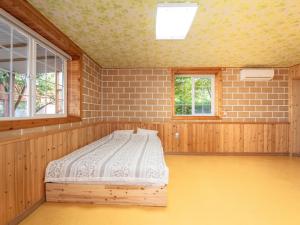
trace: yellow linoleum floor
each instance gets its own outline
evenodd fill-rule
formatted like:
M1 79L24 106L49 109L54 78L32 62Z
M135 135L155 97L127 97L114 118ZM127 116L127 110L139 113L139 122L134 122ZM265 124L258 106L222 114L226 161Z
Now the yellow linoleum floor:
M300 158L278 157L244 157L222 156L180 156L170 155L165 157L170 170L170 182L168 188L169 203L166 208L128 206L102 206L81 204L45 203L23 221L22 225L121 225L221 225L300 225Z

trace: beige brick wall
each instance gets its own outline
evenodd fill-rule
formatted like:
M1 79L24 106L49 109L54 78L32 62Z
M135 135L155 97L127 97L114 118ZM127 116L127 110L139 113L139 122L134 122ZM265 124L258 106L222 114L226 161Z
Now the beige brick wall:
M171 115L170 96L170 77L167 69L104 69L102 72L102 95L103 99L102 103L103 119L113 121L146 121L161 122L169 120Z
M104 120L115 121L142 121L161 122L170 120L171 114L171 106L170 97L171 83L169 69L104 69L102 72L102 110ZM223 71L223 121L235 121L240 122L244 121L251 122L284 122L288 121L288 68L283 68L275 69L275 75L274 80L267 82L241 82L239 79L239 73L240 69L232 68L228 68Z
M263 122L288 122L288 74L289 70L286 68L275 69L275 74L274 79L268 82L244 82L239 80L239 75L240 69L227 68L222 74L223 76L223 103L224 119L231 121L240 121Z
M101 118L101 80L102 68L87 56L84 56L83 61L83 66L82 89L82 104L83 122L95 122L100 120Z

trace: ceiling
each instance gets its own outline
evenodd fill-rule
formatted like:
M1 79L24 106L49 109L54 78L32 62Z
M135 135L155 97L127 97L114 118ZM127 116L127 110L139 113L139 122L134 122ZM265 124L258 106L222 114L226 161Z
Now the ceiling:
M199 3L199 8L190 32L185 40L155 40L155 26L156 4L163 1L149 0L75 0L63 0L59 1L49 0L29 0L33 5L77 44L90 56L102 66L107 68L116 67L120 68L131 67L168 67L195 66L200 67L223 66L239 67L250 66L291 66L300 63L300 0L207 0L191 1ZM184 2L175 0L170 2Z

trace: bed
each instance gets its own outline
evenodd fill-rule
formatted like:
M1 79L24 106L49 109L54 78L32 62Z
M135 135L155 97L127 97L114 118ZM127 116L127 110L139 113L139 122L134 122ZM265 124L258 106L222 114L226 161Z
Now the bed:
M157 135L149 134L135 134L123 132L113 132L113 133L88 145L85 146L60 159L50 162L46 169L45 181L46 183L46 200L50 202L80 202L98 204L123 204L138 205L161 206L166 206L167 200L168 169L165 163L163 151L160 139Z

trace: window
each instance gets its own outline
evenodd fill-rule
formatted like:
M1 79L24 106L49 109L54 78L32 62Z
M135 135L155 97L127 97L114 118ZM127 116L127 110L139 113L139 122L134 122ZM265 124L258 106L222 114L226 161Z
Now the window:
M10 21L0 17L0 108L0 119L17 119L53 117L59 117L66 116L66 65L67 61L65 57L43 42Z
M221 81L220 78L220 70L206 70L196 69L194 70L181 70L173 72L173 76L172 83L173 87L172 91L173 103L173 119L199 119L204 118L213 119L217 118L220 114L219 108L221 103L219 101Z
M179 76L181 75L175 77L175 109L176 115L214 115L214 91L215 93L214 84L214 75L205 75L199 76L195 75L191 76Z

